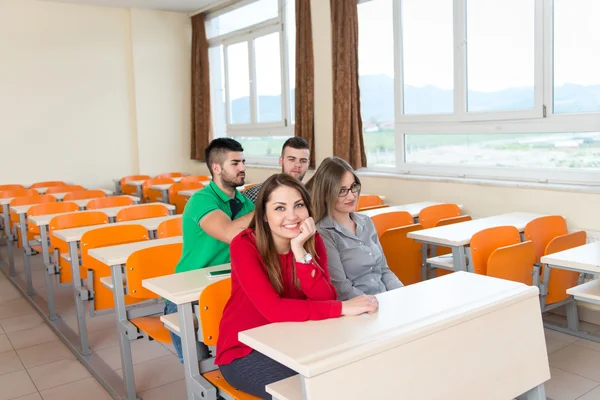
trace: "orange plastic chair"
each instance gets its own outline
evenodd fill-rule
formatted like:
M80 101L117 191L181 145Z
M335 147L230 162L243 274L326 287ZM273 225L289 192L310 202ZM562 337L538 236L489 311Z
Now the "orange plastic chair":
M193 182L191 183L176 183L172 185L169 189L169 203L175 205L177 214L182 214L188 199L187 197L179 195L179 191L183 190L200 189L205 186L199 182Z
M76 203L70 202L52 202L48 203L40 204L31 207L27 213L28 217L33 216L41 215L58 214L66 213L75 212L79 211L79 207ZM39 235L40 231L38 226L32 223L28 223L28 232L32 235ZM40 252L41 248L38 249L39 246L32 246L36 251Z
M490 254L487 264L487 275L493 277L523 283L530 286L533 284L533 273L535 261L535 245L530 241L526 241L507 246L499 247Z
M22 197L35 196L39 196L39 193L34 189L29 189L17 188L19 189L5 190L0 190L0 198L11 198ZM2 220L2 228L6 233L9 229L5 228L4 226L7 222ZM12 228L13 223L10 219L8 222L9 227ZM4 211L4 206L0 206L0 211Z
M196 182L200 183L211 180L211 176L201 175L199 176L187 176L182 178L179 183L183 184L196 183Z
M176 236L182 236L182 218L178 217L164 221L160 223L157 229L157 238L164 238Z
M59 215L52 218L49 225L50 247L54 252L55 257L54 262L59 268L59 282L62 283L72 282L72 274L70 262L70 257L79 256L78 254L74 255L69 253L69 245L64 241L55 237L53 233L55 230L66 229L85 226L100 225L109 223L109 218L105 213L98 211L81 212Z
M87 288L90 293L91 300L88 302L90 310L90 314L94 315L96 311L114 308L114 299L113 292L101 283L100 279L111 275L110 267L90 256L89 255L89 250L97 248L143 241L149 240L147 229L143 226L134 224L130 225L110 225L110 224L87 232L82 235L80 243L82 264L80 270L82 279L87 277ZM125 300L126 304L138 303L138 300L126 295Z
M200 317L200 322L202 329L203 342L208 346L216 346L218 339L220 322L225 306L231 295L231 278L227 278L211 284L204 289L201 294L199 299ZM259 398L236 389L227 382L218 369L205 373L202 376L216 387L218 391L226 393L231 397L237 400L259 400Z
M394 212L383 213L372 216L371 219L374 223L379 239L382 236L384 232L390 229L405 226L412 225L414 222L413 218L408 212L404 211L392 211Z
M134 181L151 179L152 178L148 175L130 175L132 176L127 176L121 179L120 183L121 187L121 191L123 194L130 195L137 195L137 191L135 187L127 185L127 182Z
M440 204L427 207L421 210L418 219L424 229L432 228L436 225L439 220L447 218L460 216L461 214L460 208L455 204Z
M53 196L49 195L40 195L37 191L35 195L20 197L16 197L9 203L9 207L12 207L28 205L33 205L47 203L52 203L58 201ZM15 224L19 224L19 215L11 211L10 213L11 227ZM17 244L18 248L22 248L21 237L23 231L19 230L17 236L18 243ZM27 232L27 238L29 241L34 240L34 235Z
M543 216L530 221L526 226L524 232L525 236L525 240L532 240L536 248L536 262L540 262L540 259L551 240L558 236L559 236L569 233L565 219L561 216Z
M415 224L397 228L393 228L385 231L381 237L380 242L390 270L397 276L404 285L410 285L422 281L422 261L421 244L407 237L408 233L422 229L421 224Z
M443 226L452 224L457 223L469 221L473 218L467 215L462 215L454 217L440 219L434 226L435 227ZM449 254L452 252L452 248L441 246L436 246L436 256L439 256ZM445 275L453 273L454 271L449 270L441 268L435 268L435 277L439 277Z
M106 193L101 190L83 190L81 191L75 191L68 193L64 196L63 201L77 200L88 199L102 198L106 197Z
M177 178L182 177L185 175L181 172L170 172L168 173L163 173L156 175L155 179L156 178Z
M21 189L25 188L21 185L17 184L3 184L5 185L0 185L0 191L6 191L13 190Z
M515 244L520 243L520 234L516 227L512 226L498 226L480 231L473 235L470 243L472 259L472 269L476 274L487 275L487 266L488 260L492 252L498 248Z
M63 193L70 192L83 191L86 189L80 185L59 185L57 186L53 186L48 188L48 189L45 194Z
M87 205L86 209L91 210L114 207L134 205L134 201L130 197L124 196L112 196L110 197L96 198L90 201Z
M371 208L375 206L379 206L383 205L383 200L377 195L360 195L358 202L357 209L358 212L367 208Z
M577 285L578 279L580 274L579 272L553 268L550 274L545 302L545 305L550 305L567 299L569 296L565 291ZM556 237L550 241L545 250L545 255L551 254L555 253L586 244L587 235L585 231L578 231L571 233L562 235Z
M60 181L45 181L41 182L38 182L31 185L32 190L33 189L46 187L63 186L67 186L66 182Z
M171 178L155 178L153 179L149 179L144 182L142 188L143 198L144 202L157 202L161 199L162 195L162 191L150 188L154 185L173 184L176 182Z
M164 204L156 203L155 204L141 205L127 207L119 211L116 216L116 222L136 220L157 217L165 216L169 215L169 210Z
M158 277L175 273L175 268L181 256L182 250L182 243L171 244L156 246L136 251L129 256L126 263L127 294L138 301L142 301L159 298L160 296L142 286L142 280ZM138 328L138 330L146 334L150 337L162 343L171 343L170 332L164 325L159 316L148 316L130 319L130 322Z

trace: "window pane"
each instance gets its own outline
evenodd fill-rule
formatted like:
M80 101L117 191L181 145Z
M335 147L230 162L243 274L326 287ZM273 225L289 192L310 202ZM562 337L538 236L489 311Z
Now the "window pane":
M272 137L235 137L235 140L239 141L244 149L244 155L247 159L252 158L279 158L281 154L281 150L284 143L289 137L270 136Z
M278 16L278 0L260 0L255 2L223 14L208 20L206 25L207 37L211 38L229 33L264 21Z
M374 0L358 5L359 35L359 45L358 49L360 97L365 147L369 166L395 166L394 113L394 57L392 0Z
M429 114L450 113L454 111L453 100L454 85L453 46L453 2L449 0L402 0L403 54L403 78L404 114Z
M223 137L226 133L226 110L224 60L224 46L220 45L209 48L210 87L211 91L211 110L214 133L215 137Z
M492 111L530 109L534 107L534 48L535 0L467 0L467 32L468 54L467 58L468 76L468 111Z
M254 44L256 72L256 87L258 99L257 114L257 122L271 122L282 121L282 98L280 44L280 34L276 32L271 34L255 39Z
M591 133L555 133L521 134L411 134L405 135L406 162L419 164L452 165L483 167L528 168L576 168L595 169L600 168L600 131Z
M554 0L554 113L584 112L600 112L600 50L600 26L598 22L600 18L600 2L596 0Z
M248 48L248 42L241 42L227 47L228 78L229 90L230 112L230 124L251 123L250 110L250 84L249 71Z

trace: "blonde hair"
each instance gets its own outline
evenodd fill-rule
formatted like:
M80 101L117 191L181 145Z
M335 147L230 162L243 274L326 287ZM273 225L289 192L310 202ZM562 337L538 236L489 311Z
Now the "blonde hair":
M327 157L320 165L311 179L307 182L306 187L311 193L314 215L314 219L316 223L332 215L335 203L338 197L342 179L346 172L350 172L354 177L356 183L361 184L360 180L350 165L344 160L338 157Z

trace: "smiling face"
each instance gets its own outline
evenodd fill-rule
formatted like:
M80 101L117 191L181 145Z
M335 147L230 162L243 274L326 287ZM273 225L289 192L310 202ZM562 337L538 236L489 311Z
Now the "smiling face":
M354 192L346 189L351 189L355 183L355 177L350 171L346 171L343 176L341 181L340 188L340 192L347 192L346 196L338 196L334 206L334 210L336 213L343 214L353 212L355 211L360 193L359 191Z
M305 219L309 217L309 213L300 192L294 188L282 185L275 189L271 194L266 204L265 211L266 220L271 232L274 243L278 249L283 249L289 247L290 240L296 237L300 234L300 226Z
M282 168L282 172L290 175L301 181L302 181L309 167L309 163L310 151L307 149L297 149L289 146L284 148L283 153L279 161Z

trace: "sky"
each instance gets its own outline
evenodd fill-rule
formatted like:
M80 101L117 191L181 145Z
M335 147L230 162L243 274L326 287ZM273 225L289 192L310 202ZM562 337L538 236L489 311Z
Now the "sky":
M467 0L467 61L469 90L487 92L498 91L512 87L533 86L534 72L534 0ZM453 0L402 0L402 18L405 84L419 87L431 85L444 89L453 89ZM560 86L569 83L585 85L600 84L600 0L554 0L555 46L555 85ZM394 40L392 2L400 0L373 0L359 4L359 75L383 74L394 77ZM256 43L257 87L259 95L281 95L281 80L278 47L278 34L272 34ZM232 99L249 96L248 46L247 42L229 47L230 85ZM231 31L239 28L241 17L246 22L255 23L276 12L277 0L261 0L219 18L221 31ZM295 62L292 51L289 64L292 71ZM294 0L286 0L286 6L293 9ZM295 80L292 72L289 80Z

